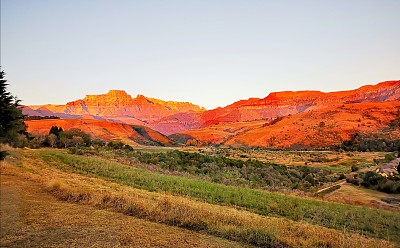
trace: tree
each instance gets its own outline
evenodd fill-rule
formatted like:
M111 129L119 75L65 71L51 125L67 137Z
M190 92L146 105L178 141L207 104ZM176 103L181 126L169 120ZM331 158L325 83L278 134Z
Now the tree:
M56 135L52 133L47 136L47 141L50 146L54 148L57 144L58 143L58 139Z
M25 124L23 120L23 115L21 110L19 107L20 100L16 99L11 93L7 91L7 82L4 78L5 73L0 69L0 143L7 143L13 146L17 146L19 141L21 140L21 136L26 135L26 128Z
M72 138L68 138L68 137L64 132L60 134L60 138L59 139L60 145L64 147L65 148L69 147L73 145L73 141Z
M64 131L63 130L62 127L52 126L49 132L49 136L50 134L54 134L58 139L60 133Z
M72 128L67 131L63 131L62 133L66 134L68 138L72 139L74 135L75 136L78 136L82 138L85 145L90 145L91 141L91 139L90 135L77 128Z
M78 136L73 136L72 139L75 146L77 147L83 144L84 143L84 139L82 137Z
M59 138L60 146L62 146L66 148L72 146L77 146L84 145L88 146L91 145L91 139L90 135L77 128L72 128L66 131L62 131L60 127L61 131L59 133Z
M46 139L46 137L42 135L37 135L32 138L34 139L31 139L29 143L31 148L35 148L36 149L44 146Z

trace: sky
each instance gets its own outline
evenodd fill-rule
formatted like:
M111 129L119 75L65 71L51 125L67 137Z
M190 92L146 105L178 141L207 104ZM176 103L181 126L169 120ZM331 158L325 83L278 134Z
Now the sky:
M1 68L5 71L11 93L21 99L24 105L61 104L82 98L88 94L103 94L112 89L124 90L133 96L139 94L164 100L188 101L210 109L252 97L266 97L270 92L293 90L310 90L333 91L353 89L366 84L375 84L383 81L400 79L400 0L275 0L196 0L115 0L1 0Z

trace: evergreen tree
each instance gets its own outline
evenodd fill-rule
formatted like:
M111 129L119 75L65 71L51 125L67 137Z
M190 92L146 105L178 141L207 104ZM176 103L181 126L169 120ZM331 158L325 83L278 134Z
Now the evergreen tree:
M21 110L19 107L19 103L20 101L13 96L7 90L7 82L4 78L5 73L0 69L0 143L7 143L14 146L18 145L18 142L25 133L26 135L26 128L25 124L23 120L23 115Z
M62 127L52 126L49 132L49 134L53 134L59 138L60 133L64 131L63 130Z

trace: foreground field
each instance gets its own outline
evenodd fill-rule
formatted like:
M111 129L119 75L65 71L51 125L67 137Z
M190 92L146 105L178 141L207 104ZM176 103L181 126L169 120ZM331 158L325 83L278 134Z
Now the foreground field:
M179 228L151 222L122 214L100 209L90 206L82 205L59 201L45 191L40 183L25 180L22 176L1 174L1 228L0 247L37 247L41 246L52 247L156 247L242 247L239 244L212 236L202 234Z
M13 174L26 180L33 181L45 188L47 192L63 200L93 206L100 209L106 209L121 212L127 215L210 234L232 240L258 246L291 247L374 247L383 245L391 247L393 244L372 237L398 242L399 213L303 199L270 193L261 191L231 187L177 177L166 176L102 159L67 154L63 151L50 150L13 150L2 167L2 174ZM248 211L233 208L231 207L245 207ZM264 216L252 213L260 213ZM220 206L214 204L227 205Z

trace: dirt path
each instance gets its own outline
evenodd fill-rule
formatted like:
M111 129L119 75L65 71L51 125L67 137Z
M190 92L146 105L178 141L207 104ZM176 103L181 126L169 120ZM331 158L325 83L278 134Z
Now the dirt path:
M346 179L342 179L342 180L336 182L330 185L320 189L316 192L317 194L325 191L333 187L338 185L342 185L346 183ZM359 173L360 172L375 171L375 169L379 167L375 166L372 166L370 167L366 167L359 170L358 171L349 173L348 176L352 176Z
M320 193L325 191L335 186L340 185L342 185L347 182L346 181L344 178L343 180L341 180L327 187L325 187L321 189L320 189L315 193Z
M0 247L7 247L136 247L241 247L239 244L215 237L201 234L175 227L150 222L110 211L100 210L90 206L75 204L59 201L47 193L36 183L22 179L16 176L1 174L0 211Z

